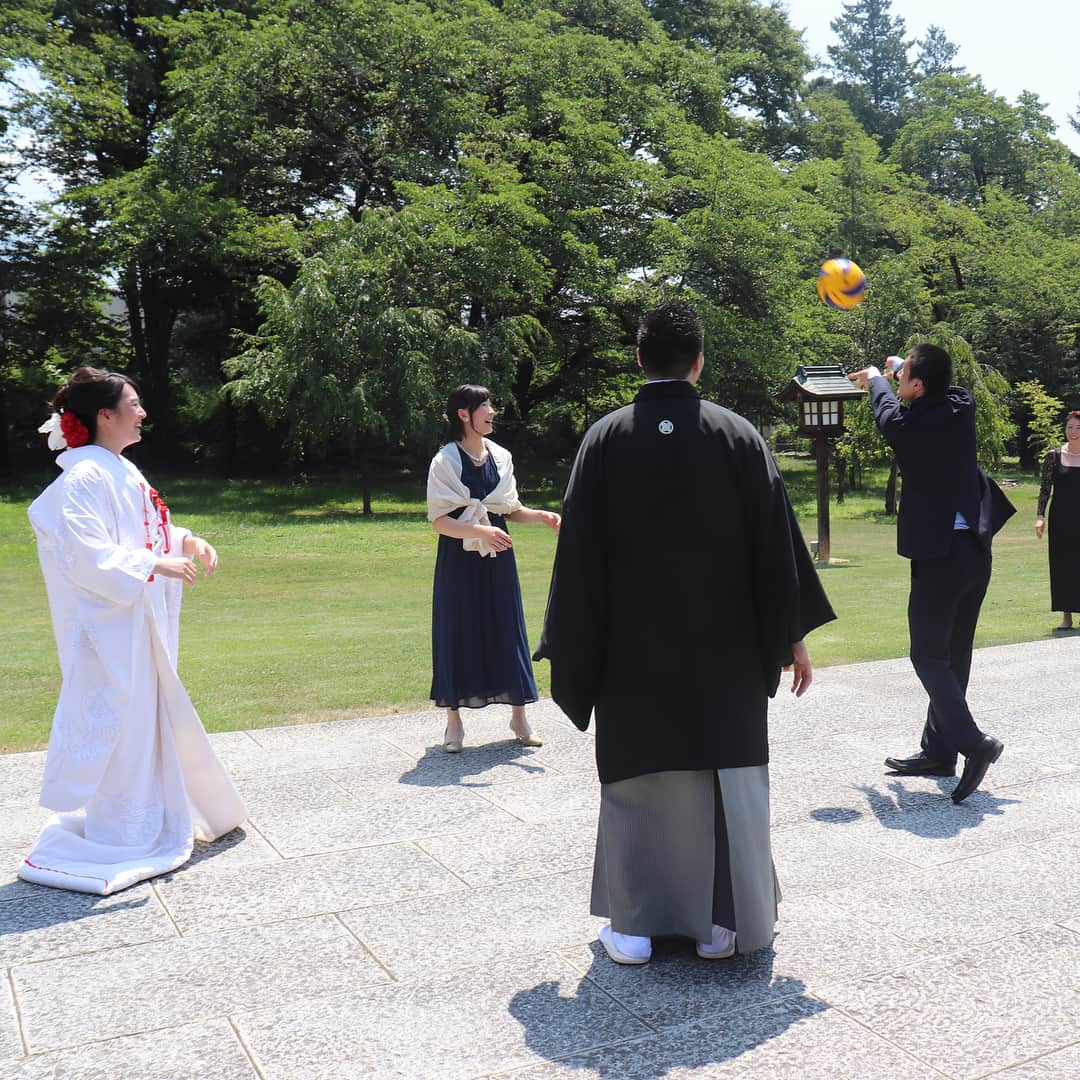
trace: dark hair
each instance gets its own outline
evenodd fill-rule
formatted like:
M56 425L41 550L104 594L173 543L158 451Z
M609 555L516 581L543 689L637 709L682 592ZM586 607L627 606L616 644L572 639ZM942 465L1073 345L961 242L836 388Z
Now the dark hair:
M942 347L928 343L921 343L914 346L909 353L908 379L921 379L927 396L939 396L944 394L953 381L953 364L949 353Z
M125 386L131 386L137 393L138 389L134 381L125 375L86 366L78 369L64 385L57 391L52 400L52 409L56 412L71 412L86 426L91 442L95 441L98 411L102 409L114 409L118 405Z
M448 398L446 410L446 415L451 440L458 440L464 437L465 433L464 425L458 414L458 409L467 409L471 420L473 413L486 401L491 401L491 393L487 388L478 385L464 384L451 391Z
M698 356L704 349L704 326L701 318L689 304L678 300L664 303L646 314L641 321L637 335L637 345L642 366L647 375L670 378L684 378L688 376Z
M1066 427L1068 422L1072 419L1080 419L1080 411L1074 411L1069 412L1065 417L1063 423L1063 428Z

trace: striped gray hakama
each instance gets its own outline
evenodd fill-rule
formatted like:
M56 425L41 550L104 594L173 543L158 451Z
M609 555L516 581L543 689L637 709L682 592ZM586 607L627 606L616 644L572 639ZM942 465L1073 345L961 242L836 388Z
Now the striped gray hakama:
M772 861L769 828L769 778L767 765L712 771L665 771L601 785L601 801L591 900L591 914L609 918L616 932L640 936L685 935L699 942L711 942L713 923L736 931L738 952L746 953L769 945L773 939L780 891Z

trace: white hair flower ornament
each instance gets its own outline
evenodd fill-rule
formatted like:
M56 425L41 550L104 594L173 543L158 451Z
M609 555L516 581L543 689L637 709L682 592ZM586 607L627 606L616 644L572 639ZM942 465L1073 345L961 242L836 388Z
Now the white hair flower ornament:
M68 444L61 429L61 418L59 413L53 412L48 420L37 429L39 433L48 436L48 449L55 451L67 448Z

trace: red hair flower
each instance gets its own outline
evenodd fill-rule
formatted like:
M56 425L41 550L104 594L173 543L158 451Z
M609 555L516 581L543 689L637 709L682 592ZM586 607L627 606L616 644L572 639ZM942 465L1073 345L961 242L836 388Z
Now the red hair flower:
M60 417L60 429L69 448L76 448L89 443L89 433L85 424L73 413L65 410Z

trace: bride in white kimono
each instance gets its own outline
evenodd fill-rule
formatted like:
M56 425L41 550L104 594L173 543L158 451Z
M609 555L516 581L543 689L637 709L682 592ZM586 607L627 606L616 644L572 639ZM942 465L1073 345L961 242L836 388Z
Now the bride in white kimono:
M68 447L56 460L63 472L30 506L59 654L62 683L50 737L40 803L53 812L18 872L25 881L104 896L179 867L191 857L194 839L211 841L239 826L247 814L234 785L215 754L176 670L182 589L196 580L198 558L209 576L217 566L217 553L206 541L170 523L167 506L122 451L141 439L142 408L135 385L124 376L82 367L54 397L54 417L41 428L53 450Z

